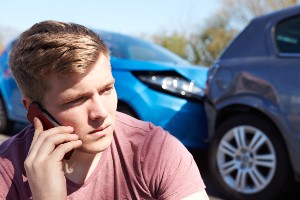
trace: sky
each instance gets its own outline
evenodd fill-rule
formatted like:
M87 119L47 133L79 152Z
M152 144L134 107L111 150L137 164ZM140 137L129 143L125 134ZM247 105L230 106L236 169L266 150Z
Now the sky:
M1 3L0 10L0 27L5 29L16 30L18 33L24 31L35 23L45 20L57 20L67 22L75 22L93 28L123 33L138 36L172 32L175 31L190 31L197 26L201 25L206 20L218 9L219 0L129 0L125 1L119 0L52 0L47 1L43 0L5 0Z

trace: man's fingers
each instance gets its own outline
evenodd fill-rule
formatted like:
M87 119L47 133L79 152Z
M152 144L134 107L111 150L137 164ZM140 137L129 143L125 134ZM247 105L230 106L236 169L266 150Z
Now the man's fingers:
M35 117L33 121L34 121L34 124L35 130L32 142L30 147L28 155L31 151L32 149L32 147L35 143L37 139L39 134L43 131L43 126L40 120L36 117Z
M37 153L46 139L49 137L51 137L57 135L62 135L66 134L69 135L74 135L70 137L73 137L77 135L71 133L74 131L72 127L59 126L45 131L39 132L36 130L34 134L34 138L31 144L31 146L28 154L32 157L35 157ZM41 121L37 122L38 123Z
M45 159L59 146L64 143L67 143L71 141L75 141L78 140L78 136L75 134L54 134L56 135L51 135L45 138L42 144L38 150L36 154L36 159L40 160L44 160Z
M39 118L35 117L34 120L35 134L37 133L35 132L40 133L43 131L43 125Z
M66 153L67 153L74 149L78 148L82 145L82 141L80 140L75 140L77 141L72 141L65 143L61 144L52 152L50 156L56 161L60 161L63 160L64 157Z

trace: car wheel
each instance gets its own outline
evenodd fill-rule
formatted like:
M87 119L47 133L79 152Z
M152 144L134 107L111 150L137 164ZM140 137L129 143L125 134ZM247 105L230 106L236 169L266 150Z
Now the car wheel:
M0 134L8 134L11 129L13 128L13 124L15 124L10 120L8 118L8 116L5 108L4 103L1 97L0 98Z
M127 105L123 103L119 103L117 107L117 111L124 113L128 115L136 118L139 119L137 115L133 110L132 108L131 108Z
M291 170L285 145L276 128L266 120L253 115L240 115L228 119L221 124L217 129L216 133L213 137L209 150L209 167L211 176L221 192L230 199L241 199L245 200L252 199L277 199L287 187L291 176Z

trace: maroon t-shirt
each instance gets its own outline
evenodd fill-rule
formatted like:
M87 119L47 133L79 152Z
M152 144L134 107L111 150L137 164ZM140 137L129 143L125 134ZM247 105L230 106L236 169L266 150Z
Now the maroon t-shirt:
M112 143L110 147L104 151L100 160L96 168L89 178L82 184L77 184L67 179L68 199L90 199L92 200L101 199L179 199L188 196L205 188L204 184L196 164L192 156L186 148L173 136L161 128L150 123L137 120L121 113L117 113L116 126ZM33 136L34 129L33 126L28 126L19 133L6 141L0 145L0 199L31 199L31 194L23 164L28 152Z

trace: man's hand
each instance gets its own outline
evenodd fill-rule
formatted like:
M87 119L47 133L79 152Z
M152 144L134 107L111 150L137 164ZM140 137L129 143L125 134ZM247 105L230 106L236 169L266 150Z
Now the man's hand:
M41 122L37 117L34 120L35 131L32 143L27 157L24 164L25 168L32 194L34 200L47 199L55 200L66 199L67 197L66 181L62 165L62 161L65 154L73 149L80 147L82 145L82 141L77 139L79 137L75 134L70 134L74 131L72 127L59 126L45 131L43 130L43 126Z

